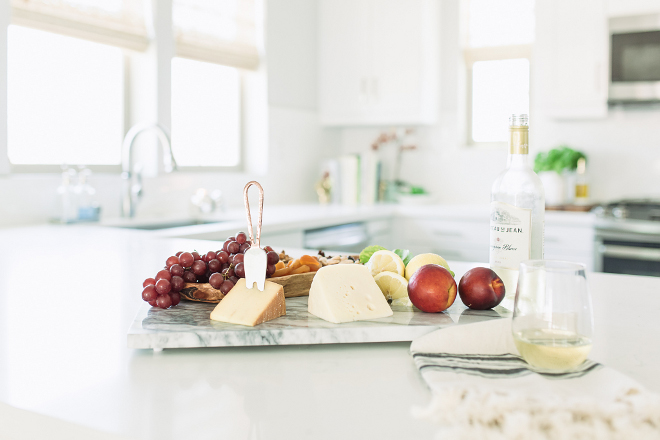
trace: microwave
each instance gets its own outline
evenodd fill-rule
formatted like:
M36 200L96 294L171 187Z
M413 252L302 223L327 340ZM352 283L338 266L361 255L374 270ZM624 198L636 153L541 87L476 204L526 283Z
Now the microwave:
M610 55L610 78L608 99L609 103L639 103L648 102L653 103L660 102L660 14L649 14L640 16L614 17L609 19Z

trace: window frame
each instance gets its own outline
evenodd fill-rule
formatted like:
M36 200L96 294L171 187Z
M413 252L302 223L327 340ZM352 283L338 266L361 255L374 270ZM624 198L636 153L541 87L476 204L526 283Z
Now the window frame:
M8 174L58 174L62 172L62 165L48 164L18 164L12 163L9 157L9 150L8 139L6 139L6 150L2 152L3 158L6 162L8 166ZM130 110L130 88L129 84L130 78L128 50L122 48L123 94L122 98L123 116L123 124L122 131L124 136L130 127L130 122L128 119L130 115L129 108ZM85 164L65 164L70 168L74 168L79 165L83 165L95 173L113 173L121 174L122 170L121 162L118 164L91 165ZM15 24L10 21L7 30L10 25L25 27L21 24ZM92 40L85 40L100 44L105 44ZM66 35L70 38L78 38L73 36ZM7 61L7 54L5 54L5 61ZM7 106L6 100L4 105Z
M508 144L504 141L500 142L476 142L472 137L472 128L473 76L473 66L476 62L517 59L528 59L530 66L530 106L531 108L532 96L531 78L532 72L532 44L523 44L519 45L495 46L472 48L464 48L463 54L465 69L465 131L464 135L466 140L465 145L472 148L477 147L483 148L498 149Z
M232 172L239 173L245 171L246 147L246 125L245 121L246 113L246 95L245 90L246 78L247 72L243 69L233 67L238 70L239 78L239 145L238 164L230 166L178 166L176 171L183 172ZM170 74L171 72L171 59L170 61ZM170 102L171 104L171 95Z
M142 101L132 90L131 78L134 73L131 68L133 57L153 57L148 61L159 77L171 78L171 61L177 55L169 51L152 50L154 46L172 47L174 43L173 36L173 29L168 29L164 32L153 32L149 45L149 49L145 52L139 52L123 49L123 70L124 74L123 89L123 130L124 136L132 126L140 121L133 117L131 109L135 103ZM177 172L192 173L227 172L238 173L246 171L247 127L246 118L248 112L246 94L246 76L250 73L238 67L239 75L239 116L240 120L239 133L239 161L237 165L227 166L182 166L177 168ZM15 174L19 175L32 174L58 174L62 172L62 165L40 164L15 164L11 162L8 153L8 144L5 148L1 148L0 153L3 157L0 162L6 165L7 175ZM110 165L83 165L95 173L114 174L118 175L122 173L122 162ZM159 95L157 87L154 96L157 105L167 98L167 110L171 112L171 80L168 80L170 91ZM163 7L165 2L157 2L158 11L152 12L152 16L145 18L149 20L154 20L154 15L165 13L169 15L165 21L171 23L172 7ZM158 163L160 168L160 157L162 153L158 150L158 157L153 157L153 161ZM167 120L167 128L171 129L171 113ZM6 26L2 26L6 32L8 26L12 24L10 19ZM71 167L84 164L66 164ZM154 119L160 119L154 113ZM5 62L7 52L4 52ZM117 145L120 150L122 145ZM159 21L163 19L161 14Z

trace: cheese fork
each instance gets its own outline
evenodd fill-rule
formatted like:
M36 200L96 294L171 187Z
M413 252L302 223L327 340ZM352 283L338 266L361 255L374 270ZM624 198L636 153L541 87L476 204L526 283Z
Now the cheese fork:
M260 248L260 241L263 211L264 192L262 187L257 181L249 181L244 188L244 202L246 211L248 226L248 230L251 242L251 246L244 254L244 263L246 285L248 289L252 289L255 282L258 290L264 291L267 265L267 255L265 251ZM259 210L256 236L253 236L253 230L250 210L248 196L248 190L252 185L256 185L259 190Z

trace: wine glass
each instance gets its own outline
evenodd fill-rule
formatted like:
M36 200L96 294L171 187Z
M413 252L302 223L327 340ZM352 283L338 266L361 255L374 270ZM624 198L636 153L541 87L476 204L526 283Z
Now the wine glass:
M569 371L575 369L585 361L592 347L593 323L591 299L588 290L584 265L570 262L546 260L530 260L521 262L512 322L512 331L515 344L522 357L533 367L541 370L560 371Z

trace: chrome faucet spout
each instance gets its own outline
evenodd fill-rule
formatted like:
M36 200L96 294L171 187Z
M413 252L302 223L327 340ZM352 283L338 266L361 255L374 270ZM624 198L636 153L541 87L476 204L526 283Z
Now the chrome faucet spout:
M121 213L123 217L134 217L137 203L142 194L141 173L139 170L134 172L133 155L133 149L134 142L138 135L144 132L153 131L156 135L163 150L164 171L168 173L177 170L177 165L172 152L170 137L166 128L157 122L146 122L137 124L130 128L126 134L122 144L122 177L123 181L122 196ZM134 173L137 177L137 182L132 184Z

